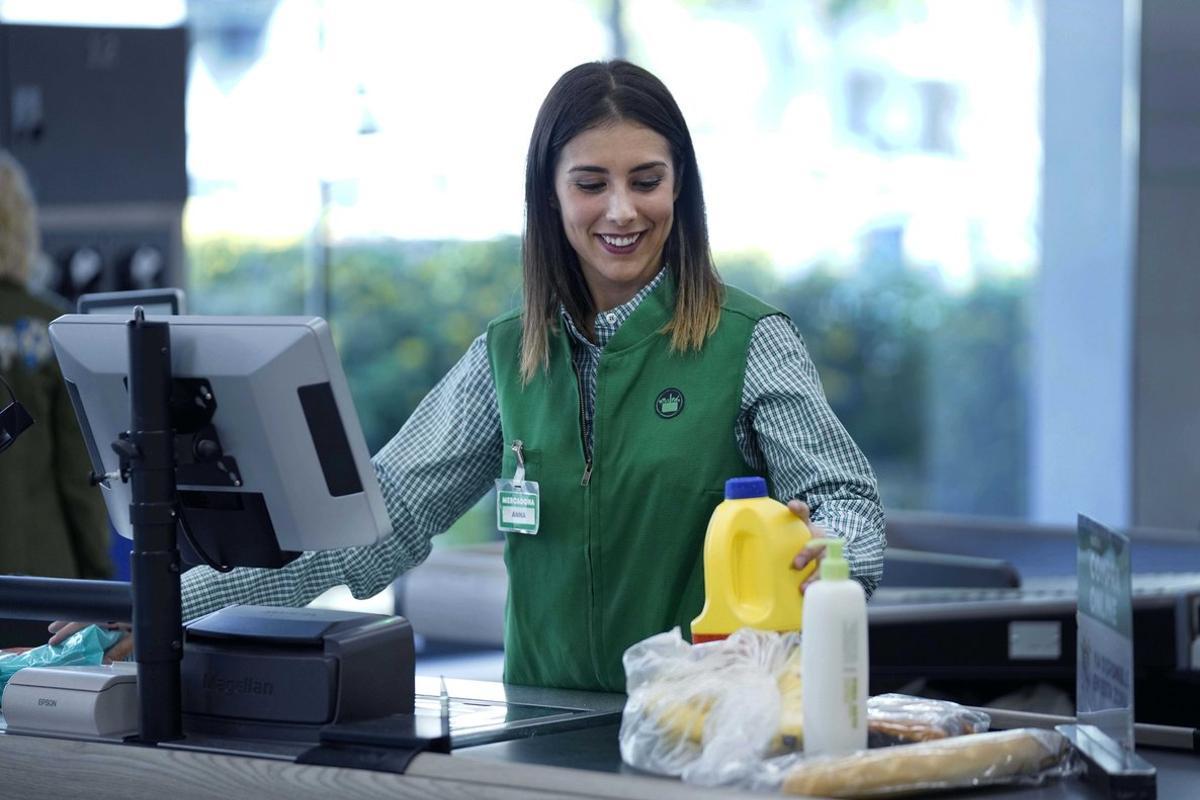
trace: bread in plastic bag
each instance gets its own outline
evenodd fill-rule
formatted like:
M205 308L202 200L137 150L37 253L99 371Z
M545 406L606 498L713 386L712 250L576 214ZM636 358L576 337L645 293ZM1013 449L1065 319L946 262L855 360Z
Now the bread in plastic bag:
M825 775L826 757L803 760L803 730L799 635L741 629L725 640L689 645L676 629L634 644L624 655L628 694L619 737L621 756L627 764L650 772L679 776L688 783L779 791L789 778L796 787L810 775ZM845 796L867 796L868 791L881 794L997 782L1036 781L1033 764L1052 764L1044 774L1062 771L1060 754L1070 749L1056 733L1037 731L1023 737L1003 736L1001 744L1015 738L1018 744L991 745L989 739L979 739L990 723L987 713L951 702L887 693L868 700L869 741L880 750L865 750L846 758L863 759L865 774L883 775L880 780L909 781L866 788L851 786ZM956 768L967 764L984 765L981 771L961 773L949 770L936 781L918 784L905 777L906 763L939 769L942 750L913 751L907 742L931 744L969 741L978 746L960 750L965 744L946 745ZM899 750L896 760L875 754ZM1030 749L1024 759L1013 753L1023 747Z
M757 761L770 752L785 752L797 748L802 737L799 671L799 634L778 634L743 628L727 639L693 646L683 640L678 628L632 645L624 655L628 697L623 715L619 741L624 762L655 773L688 777L686 773Z
M803 714L800 664L801 636L744 629L725 640L689 646L675 630L648 638L628 649L624 657L629 697L623 718L621 741L623 759L631 765L662 774L679 775L706 751L714 749L727 761L732 755L723 751L721 742L729 738L740 754L759 758L799 750L803 743ZM986 713L951 702L889 693L868 699L869 742L874 746L921 741L986 731L990 721Z
M1035 783L1048 776L1060 774L1069 769L1071 748L1067 738L1052 730L1025 728L1012 730L958 736L931 741L861 751L847 756L820 757L798 762L783 773L781 787L785 793L840 798L865 798L888 797L937 789L961 788L1022 782Z
M873 747L933 740L987 731L990 724L990 716L985 712L949 701L923 698L903 694L889 693L871 697L868 701L868 746Z

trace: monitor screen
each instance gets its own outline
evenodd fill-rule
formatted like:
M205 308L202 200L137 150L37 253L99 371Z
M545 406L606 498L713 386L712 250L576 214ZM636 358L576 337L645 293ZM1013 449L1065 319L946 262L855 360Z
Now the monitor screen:
M326 322L320 318L266 317L146 316L170 324L173 407L216 405L204 409L220 445L219 458L211 453L191 464L191 439L176 435L177 487L183 521L208 552L223 563L273 567L271 548L286 552L367 545L389 534L390 524L350 394ZM111 445L130 425L127 316L102 314L64 315L50 324L50 335L97 474L113 474L120 462ZM101 484L111 519L122 536L133 538L129 520L130 484L111 476Z
M81 314L121 314L131 318L135 307L142 306L146 315L174 315L186 313L183 290L173 288L89 293L81 295L77 301L77 311Z

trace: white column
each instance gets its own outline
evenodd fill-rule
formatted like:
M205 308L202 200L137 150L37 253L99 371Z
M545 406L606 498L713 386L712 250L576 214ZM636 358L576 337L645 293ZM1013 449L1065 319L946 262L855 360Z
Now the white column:
M1134 292L1135 332L1133 391L1133 521L1139 526L1200 529L1200 81L1200 4L1192 0L1147 0L1142 9L1141 104L1136 287Z
M1030 517L1037 522L1072 523L1080 511L1108 524L1122 526L1132 521L1132 407L1134 234L1137 170L1138 1L1130 0L1048 0L1044 5L1045 68L1043 114L1044 165L1043 169L1042 258L1031 317Z

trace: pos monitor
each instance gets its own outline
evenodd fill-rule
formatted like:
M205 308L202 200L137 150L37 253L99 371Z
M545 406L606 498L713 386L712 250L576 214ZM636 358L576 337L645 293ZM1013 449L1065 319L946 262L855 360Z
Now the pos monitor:
M141 306L147 315L162 314L178 315L186 313L186 305L183 291L176 288L159 288L153 289L89 293L81 295L76 302L77 312L81 314L124 314L132 316L134 307Z
M300 551L367 545L382 539L391 527L349 391L326 323L321 318L273 317L146 316L145 320L169 323L171 388L170 417L174 436L175 478L183 558L195 564L279 567ZM131 484L120 478L128 470L128 459L121 456L130 426L128 316L92 314L62 316L49 325L50 336L113 522L122 536L133 538L130 516Z

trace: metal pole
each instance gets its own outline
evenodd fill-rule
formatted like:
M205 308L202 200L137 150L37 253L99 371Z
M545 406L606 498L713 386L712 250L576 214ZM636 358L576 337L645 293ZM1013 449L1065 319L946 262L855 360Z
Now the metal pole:
M320 185L321 199L321 211L318 260L320 303L320 315L329 323L332 315L332 232L331 223L332 201L332 188L330 180L322 180Z
M130 584L126 582L18 576L0 576L0 617L12 619L46 620L69 620L83 622L129 622L132 618L132 606Z
M609 6L608 21L609 30L612 38L612 59L628 59L627 39L625 33L622 6L622 0L610 0Z

